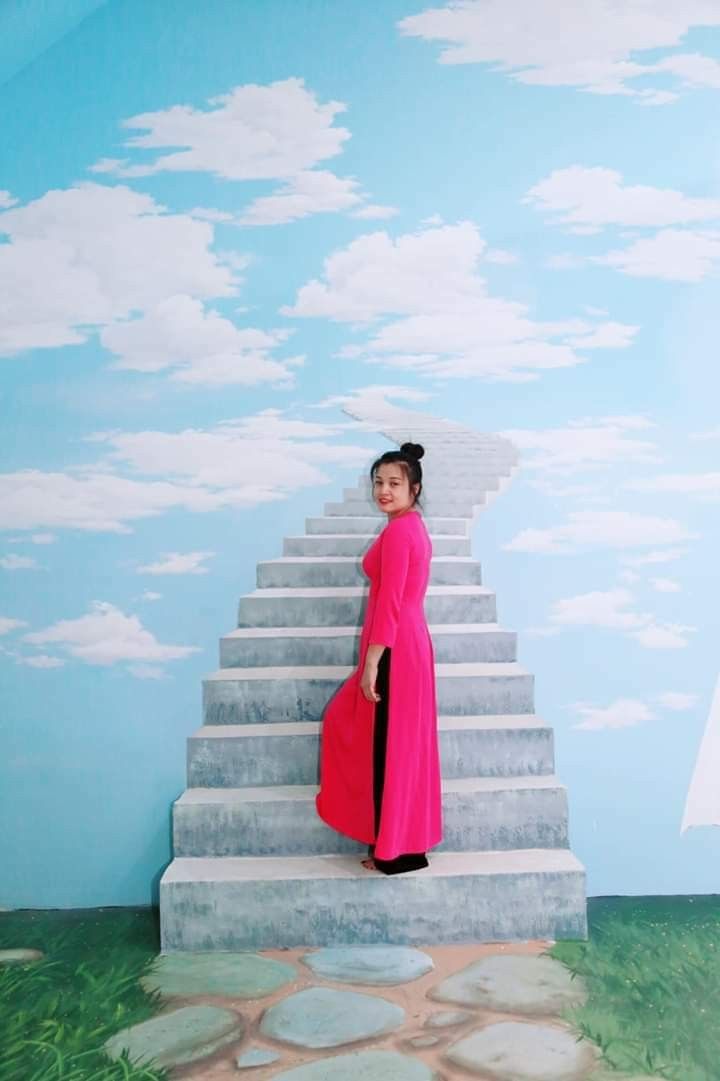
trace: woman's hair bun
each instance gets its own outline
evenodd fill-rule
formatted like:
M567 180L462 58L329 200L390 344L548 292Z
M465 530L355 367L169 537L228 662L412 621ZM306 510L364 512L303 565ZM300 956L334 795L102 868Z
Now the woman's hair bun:
M407 456L420 460L424 455L425 451L422 445L410 442L401 444L400 451Z

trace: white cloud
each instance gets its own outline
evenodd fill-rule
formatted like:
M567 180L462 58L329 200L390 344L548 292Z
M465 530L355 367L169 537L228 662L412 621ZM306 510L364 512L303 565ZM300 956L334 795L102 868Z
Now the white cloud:
M124 121L124 128L145 133L129 137L125 146L146 150L172 149L171 153L161 154L145 164L115 165L111 171L127 176L143 176L164 172L208 172L228 180L258 180L291 177L311 168L318 162L339 154L350 135L348 129L333 126L336 115L346 111L346 106L334 100L320 105L315 94L307 90L302 79L291 78L266 85L250 84L235 87L229 93L210 99L208 110L176 105L164 110L137 115Z
M657 715L643 702L637 699L625 698L619 698L606 707L597 707L585 702L577 702L567 708L581 715L583 720L572 726L577 729L590 730L632 727L644 722L657 719Z
M19 201L13 197L9 191L2 189L4 190L0 190L0 210L5 210L15 205Z
M229 181L280 180L279 188L267 196L260 196L237 216L207 208L197 208L193 215L207 220L254 226L285 223L317 213L352 211L363 218L388 217L396 212L394 208L371 204L361 207L365 197L357 180L313 167L341 153L350 134L347 128L335 126L335 117L347 110L344 104L335 100L321 104L316 94L306 88L303 78L289 78L266 85L248 84L234 87L229 93L210 99L206 110L180 105L131 117L122 126L136 132L124 144L129 148L144 151L171 151L137 159L102 158L90 171L128 177L139 177L165 172L206 172Z
M671 518L664 518L623 511L597 510L587 510L570 513L566 523L543 529L530 528L521 531L509 542L503 546L505 550L546 554L569 553L596 548L613 548L624 549L662 543L671 544L694 537L682 524Z
M666 57L653 65L653 70L660 72L669 72L679 77L682 81L683 85L691 88L704 87L720 89L720 63L713 58L697 53L691 54L677 54Z
M685 648L689 643L686 635L696 631L695 627L676 624L668 624L652 623L632 635L643 647L651 649L672 649Z
M337 406L342 407L353 404L379 412L383 412L394 408L392 400L396 400L408 402L419 402L428 400L431 396L428 392L412 387L387 384L374 384L354 389L344 394L328 396L312 407L320 409L328 408Z
M392 206L377 204L368 204L352 212L351 217L361 219L386 219L397 216L400 212L398 208Z
M636 89L631 80L657 74L675 76L680 87L717 87L720 83L720 64L701 54L677 54L644 61L635 54L675 48L693 27L720 26L720 13L712 0L687 0L681 5L673 0L627 0L621 5L608 0L585 0L569 5L561 0L548 0L540 5L527 4L526 0L452 0L443 7L429 8L397 22L401 34L446 43L438 58L441 64L486 63L518 82L535 85L573 87L593 94L630 96L642 103L661 104L676 97L662 85Z
M43 654L23 657L18 658L18 663L28 666L41 669L49 669L63 667L67 662L59 658Z
M103 532L129 533L128 521L156 516L169 510L178 508L199 513L212 511L229 504L243 505L242 498L200 487L164 481L144 481L127 478L99 468L87 467L84 473L74 475L30 470L0 474L0 528L34 529L42 526ZM248 491L244 503L251 504L260 500Z
M43 630L25 634L22 639L32 644L54 643L64 648L69 655L92 665L108 666L123 661L166 661L184 658L199 651L199 647L190 646L162 645L142 624L137 615L127 615L111 603L94 601L88 614L73 620L63 620Z
M536 210L552 215L555 223L570 227L573 232L578 226L595 231L611 225L662 227L712 220L720 217L720 199L685 196L682 192L645 185L624 185L621 173L610 168L574 166L555 170L531 189L522 201L533 206Z
M209 573L209 569L201 564L206 560L213 557L216 553L199 551L186 553L169 552L165 553L161 561L137 567L137 572L155 575L176 575L189 574L196 575Z
M9 617L4 617L0 616L0 635L4 635L9 633L13 630L20 627L27 626L27 622Z
M178 293L198 298L229 296L237 291L233 273L209 250L213 239L212 225L181 214L168 214L149 196L120 185L113 187L84 183L71 189L50 191L38 199L0 214L0 231L9 238L0 248L0 355L12 355L28 349L80 343L86 341L93 329L149 308Z
M167 673L161 668L156 666L138 664L138 665L128 665L128 672L136 678L141 679L163 680L169 678Z
M619 577L620 581L626 582L630 584L634 583L640 580L640 575L634 571L628 569L620 572Z
M585 503L590 502L599 503L608 501L611 497L600 492L598 482L594 484L558 484L540 478L528 481L529 486L541 492L551 498L563 498L582 499Z
M706 473L683 473L661 475L653 478L638 479L626 482L624 487L629 490L642 492L663 493L672 493L684 495L695 496L703 500L715 501L720 498L720 472L708 472Z
M221 423L210 429L189 429L179 432L98 432L86 438L90 444L104 447L104 459L60 473L26 470L0 475L0 529L66 528L97 532L130 533L130 522L178 509L204 514L226 507L244 509L285 498L300 489L329 483L328 468L363 466L369 452L362 446L333 442L335 436L346 433L348 424L312 423L288 417L276 410L268 410Z
M633 433L653 428L653 423L641 416L610 416L597 418L577 418L561 428L535 429L506 429L500 433L514 443L521 452L524 467L549 473L568 475L591 468L618 465L625 467L630 463L655 463L661 461L655 443L649 440L636 438Z
M271 351L281 346L290 333L287 329L268 332L252 328L239 328L215 311L206 311L200 301L185 295L175 295L164 299L139 318L124 322L115 322L101 332L101 343L119 358L111 367L152 373L170 368L171 380L202 385L252 385L265 382L288 388L294 383L294 375L286 360L277 360L270 356Z
M627 589L618 588L607 591L596 591L557 601L552 607L550 615L550 622L557 625L568 626L593 626L601 628L631 630L642 626L652 617L629 610L628 606L634 603L633 595Z
M668 549L653 550L638 556L622 556L621 562L630 566L640 566L671 562L687 554L687 549L683 548L666 548Z
M681 592L681 586L674 580L666 578L653 578L650 580L652 586L655 591L665 593L677 593Z
M720 231L703 231L664 229L654 236L638 240L627 248L613 250L602 256L589 257L589 261L597 264L610 266L629 276L655 278L671 281L698 282L714 271L720 259Z
M271 225L284 223L322 212L326 213L348 210L362 202L358 181L351 178L339 178L329 171L302 171L286 181L275 194L257 199L239 216L239 223L245 225Z
M323 280L313 279L299 289L294 305L281 308L282 314L298 318L322 318L354 324L356 329L372 328L374 332L363 345L346 345L337 355L436 377L451 378L473 377L516 382L537 379L541 370L576 366L586 360L577 349L627 346L638 328L616 324L599 324L579 319L548 323L530 320L526 305L490 296L477 268L487 248L474 223L466 222L426 229L393 239L385 232L367 233L325 259ZM375 325L382 319L391 319L382 328Z
M656 700L660 706L669 710L682 712L691 708L697 703L699 696L693 693L666 692L656 696Z
M683 648L689 644L685 635L696 628L661 622L651 613L636 611L634 595L622 586L606 591L595 591L559 600L551 606L547 628L533 628L533 634L554 633L573 627L588 627L619 631L636 641L645 648L658 649Z
M162 598L162 594L157 592L146 590L141 594L140 599L151 602L156 601Z
M0 559L0 567L10 571L26 569L34 569L38 567L36 560L31 557L27 557L11 554Z

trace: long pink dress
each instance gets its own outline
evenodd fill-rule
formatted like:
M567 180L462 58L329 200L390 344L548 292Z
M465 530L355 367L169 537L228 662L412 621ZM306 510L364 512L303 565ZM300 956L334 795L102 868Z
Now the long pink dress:
M433 647L423 607L429 577L432 545L423 520L417 511L409 511L390 521L363 557L362 568L370 580L370 589L360 641L358 667L343 684L325 709L321 739L320 790L316 798L317 813L332 829L375 847L375 856L385 861L407 853L423 853L442 840L441 784L437 734L437 713ZM369 644L382 644L393 650L389 676L388 720L385 771L379 827L376 836L373 788L373 737L375 704L365 698L359 686Z

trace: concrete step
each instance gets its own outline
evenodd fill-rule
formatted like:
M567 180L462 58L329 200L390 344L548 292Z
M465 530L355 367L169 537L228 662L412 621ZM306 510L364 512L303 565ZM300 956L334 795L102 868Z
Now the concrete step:
M241 597L238 606L237 627L306 626L336 626L361 625L367 602L367 590L362 587L319 587L304 589L261 589ZM482 586L428 586L424 607L428 623L495 622L497 618L495 593Z
M324 946L354 943L426 944L543 939L583 938L587 936L584 868L567 848L431 854L429 867L413 874L392 876L367 873L355 855L200 858L176 858L165 871L160 882L161 951L255 950L281 946Z
M361 556L375 539L376 532L369 531L365 534L333 534L286 537L283 542L283 556ZM471 556L471 540L469 536L435 534L432 538L433 554L437 556Z
M305 785L318 783L319 722L277 723L203 726L187 739L187 774L189 787L232 787L280 785ZM457 716L438 718L438 739L442 774L445 779L488 776L546 775L554 772L554 731L534 714L515 715Z
M423 477L423 490L421 500L426 507L432 499L436 502L445 500L453 502L467 502L467 496L464 489L456 489L454 483L446 481L442 484L436 480L432 485L428 485ZM375 505L372 499L372 486L368 478L367 483L342 489L343 500L352 502L363 501ZM484 502L484 492L498 490L499 480L497 473L473 478L473 490L478 492L479 499Z
M263 561L257 565L257 588L290 588L368 585L368 580L362 569L359 559L349 556L303 557L295 556ZM481 563L470 557L438 557L431 559L430 585L482 585Z
M360 632L356 626L345 627L257 628L239 628L220 639L220 667L236 668L293 665L357 665ZM469 662L507 662L516 660L517 636L515 632L506 630L494 623L430 624L436 662L444 663Z
M422 499L422 512L426 522L432 518L445 518L475 520L482 510L485 500L477 498L473 499L469 497L460 501ZM385 522L386 517L371 500L348 500L341 502L329 502L324 504L324 515L328 517L376 517Z
M318 666L221 668L203 680L203 717L206 725L276 723L320 720L329 700L353 671L353 666ZM504 713L533 713L534 676L515 662L506 663L467 663L435 664L438 711L446 715L480 715Z
M323 855L362 851L364 846L328 828L317 815L314 801L316 785L240 788L190 788L173 805L174 856L260 856L314 854ZM566 790L555 775L508 778L468 778L443 781L443 842L434 851L460 851L568 847Z
M311 535L325 535L337 533L346 535L355 533L364 534L375 534L388 523L386 517L378 512L367 516L326 516L306 518L306 534ZM445 518L423 517L428 534L467 536L469 525L465 518Z

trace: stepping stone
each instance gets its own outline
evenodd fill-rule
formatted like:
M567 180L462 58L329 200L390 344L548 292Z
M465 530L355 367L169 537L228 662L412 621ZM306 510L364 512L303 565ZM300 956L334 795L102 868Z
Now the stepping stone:
M325 979L348 983L379 985L396 985L412 981L431 971L434 967L432 959L421 951L410 947L387 945L324 948L304 956L303 961L314 972Z
M460 1010L454 1011L441 1011L433 1014L425 1021L425 1027L432 1028L443 1028L456 1026L464 1023L472 1018L473 1014L469 1012Z
M667 1081L655 1075L643 1075L631 1074L610 1070L600 1070L602 1071L592 1073L585 1081Z
M220 1048L243 1037L246 1028L243 1019L231 1010L205 1005L183 1007L122 1030L111 1037L104 1044L105 1051L112 1059L119 1059L125 1048L131 1061L137 1065L152 1065L156 1067L171 1067L187 1064L212 1054Z
M13 948L0 950L0 964L24 964L36 962L43 959L44 955L43 951L27 948Z
M493 955L475 962L451 976L429 992L429 997L434 1000L484 1007L488 1009L532 1015L557 1015L567 1008L581 1005L586 1000L586 992L582 979L572 977L570 972L559 962L549 957L518 955Z
M596 1062L594 1047L584 1040L578 1041L575 1033L567 1028L520 1022L500 1022L477 1030L447 1049L446 1056L450 1062L495 1081L583 1081Z
M414 1048L421 1049L433 1046L439 1043L440 1041L439 1037L429 1034L425 1035L419 1035L408 1040L408 1044Z
M300 1066L274 1075L274 1081L437 1081L437 1075L424 1063L395 1052L380 1050L370 1050L327 1058Z
M251 1047L236 1059L236 1064L238 1068L242 1069L255 1067L272 1063L278 1061L281 1055L269 1049L258 1047Z
M270 1007L263 1016L259 1030L266 1036L305 1048L328 1048L390 1032L405 1023L405 1012L402 1008L379 997L353 992L317 987L303 990Z
M297 971L293 966L250 953L191 953L159 954L148 973L139 980L146 991L158 990L165 996L187 996L205 994L230 996L245 999L262 998L297 979Z

